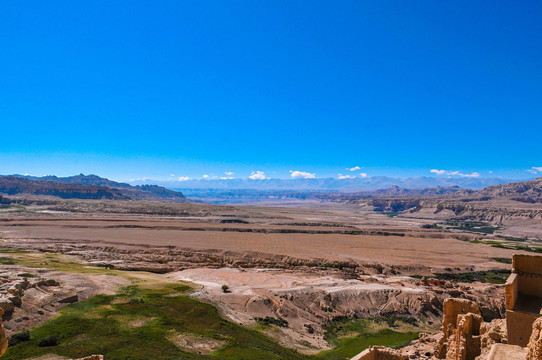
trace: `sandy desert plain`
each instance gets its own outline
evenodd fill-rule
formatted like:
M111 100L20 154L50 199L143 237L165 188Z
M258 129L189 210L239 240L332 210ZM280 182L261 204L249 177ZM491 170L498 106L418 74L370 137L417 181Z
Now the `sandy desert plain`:
M4 326L9 337L30 330L30 340L12 343L5 354L5 359L65 359L104 353L107 359L193 359L202 358L237 359L292 359L303 358L348 359L370 345L401 346L416 338L420 332L433 333L440 328L443 301L449 297L470 299L478 303L485 320L504 317L503 284L509 272L511 254L527 252L494 246L496 233L507 235L505 226L492 233L448 229L432 225L440 220L417 214L394 215L378 213L358 204L323 202L298 202L229 206L130 201L62 200L49 205L12 206L2 210L0 221L1 275L3 295L0 305L4 310ZM39 340L53 335L59 344L53 347L38 346Z

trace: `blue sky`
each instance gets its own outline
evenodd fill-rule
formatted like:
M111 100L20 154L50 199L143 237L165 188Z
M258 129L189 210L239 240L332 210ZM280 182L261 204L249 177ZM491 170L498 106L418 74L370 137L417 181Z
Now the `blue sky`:
M223 176L246 177L260 170L268 177L290 177L296 170L319 177L353 175L429 176L470 175L528 178L542 174L542 21L542 3L538 1L507 2L503 1L204 1L5 1L0 7L0 114L2 134L0 145L0 173L58 174L95 173L119 180L142 178ZM359 165L360 170L345 170Z

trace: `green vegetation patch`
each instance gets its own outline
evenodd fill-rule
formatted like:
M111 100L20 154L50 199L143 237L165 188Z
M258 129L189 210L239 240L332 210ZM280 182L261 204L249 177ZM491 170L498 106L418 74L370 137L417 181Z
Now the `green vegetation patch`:
M285 320L281 318L276 318L267 316L264 318L258 317L254 318L259 324L264 326L275 325L281 327L288 327L289 325L288 321Z
M61 310L59 316L30 331L30 339L9 347L3 359L10 360L31 358L51 353L72 358L87 356L91 354L106 354L108 360L142 359L201 359L207 357L179 348L171 339L171 332L186 334L192 338L212 339L223 341L224 345L215 351L211 356L221 359L307 359L307 357L289 349L284 348L260 332L242 327L221 318L216 308L183 295L174 296L178 292L186 287L165 286L157 289L144 289L133 285L124 288L116 295L99 295L86 301L68 305ZM56 339L57 345L50 339ZM129 325L132 321L135 325Z
M0 265L15 265L16 263L15 259L14 259L11 257L1 257L0 260Z
M418 338L419 333L414 331L399 331L399 328L416 322L414 319L400 318L381 318L377 319L360 319L335 321L327 326L324 339L336 347L333 349L321 352L317 356L317 358L329 360L339 360L348 359L371 346L378 345L399 348ZM390 329L390 323L392 327L398 328L397 330ZM403 320L407 320L406 324Z
M30 252L16 249L0 249L0 265L18 265L30 268L46 268L59 271L67 272L99 274L118 275L126 276L127 272L91 266L86 265L76 261L74 258L64 255L49 253ZM6 256L1 256L5 254Z
M333 262L327 262L323 264L323 267L330 268L338 269L341 270L348 265L343 262L339 261L335 261Z
M485 244L488 244L494 247L513 250L520 250L529 252L542 253L542 247L530 246L504 242L488 241L484 241Z
M436 223L432 224L425 224L421 225L421 228L426 229L435 229L442 230L443 228L442 226Z
M22 277L31 278L36 277L36 275L28 273L21 273L17 274L17 276Z
M511 258L497 257L491 257L491 261L492 260L496 262L507 264L512 264L512 260Z
M487 234L493 234L499 227L488 223L475 221L448 221L446 224L447 228L450 229L462 231L478 233Z
M475 282L480 282L498 284L504 284L508 278L511 272L508 270L491 270L487 271L483 271L463 273L434 273L435 277L440 280L446 280L450 281L470 283Z
M496 237L503 239L507 241L520 242L524 242L528 240L528 238L526 237L516 237L512 236L496 235Z

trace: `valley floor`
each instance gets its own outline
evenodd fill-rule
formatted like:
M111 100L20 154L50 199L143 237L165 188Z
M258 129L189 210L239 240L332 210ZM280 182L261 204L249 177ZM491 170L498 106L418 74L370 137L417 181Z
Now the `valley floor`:
M199 357L210 353L233 359L246 352L246 358L309 358L345 359L374 344L393 346L401 345L416 337L418 332L434 332L440 325L443 301L450 297L468 298L480 304L485 318L503 317L502 280L506 278L511 255L520 251L491 246L492 235L428 227L434 220L395 217L334 205L310 207L223 207L179 216L60 211L42 207L33 207L15 212L6 211L0 215L0 247L6 249L0 261L8 279L16 279L20 273L55 279L60 285L57 289L35 285L21 296L22 305L16 305L4 322L9 335L31 328L31 340L8 349L7 358L30 358L52 352L64 356L75 357L98 352L107 353L107 359L127 358L105 339L126 339L127 348L141 340L139 354L154 350L145 341L158 341L166 359ZM61 342L54 350L37 346L37 342L48 333L55 334ZM180 313L193 312L194 318L169 319L167 315ZM196 329L189 324L207 316L205 326ZM77 294L76 300L62 303L58 300ZM72 325L81 319L88 323L82 328ZM191 290L177 288L190 283ZM67 335L61 329L73 329Z

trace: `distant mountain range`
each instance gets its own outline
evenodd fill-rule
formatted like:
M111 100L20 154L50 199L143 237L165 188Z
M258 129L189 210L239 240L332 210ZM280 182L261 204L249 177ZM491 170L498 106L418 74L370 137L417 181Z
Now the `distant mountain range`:
M133 186L129 184L117 182L94 175L85 175L81 174L76 176L66 177L47 176L41 177L24 176L22 175L0 176L0 193L5 195L18 196L24 195L45 196L52 196L62 198L93 199L134 200L148 200L185 202L187 200L181 192L170 190L160 186L154 185L143 185Z
M130 182L134 184L140 184L151 183L160 185L170 189L177 189L181 191L193 189L235 190L245 189L258 190L285 190L308 191L338 191L343 192L368 191L398 187L409 189L417 189L439 187L447 188L457 186L468 189L480 189L489 186L506 184L513 181L499 178L445 177L396 178L381 176L347 179L326 178L306 179L269 179L261 180L243 179L209 180L165 181L159 181L151 180Z
M242 179L220 180L197 180L177 182L158 182L166 186L151 184L129 184L114 181L94 175L80 175L65 177L49 176L37 177L18 175L0 176L0 195L9 196L50 196L60 198L130 200L148 200L185 202L189 201L182 192L170 189L180 185L191 199L219 203L252 202L280 200L295 200L358 199L378 197L428 197L469 198L474 199L504 197L523 202L542 202L542 178L519 182L495 178L450 178L424 177L403 179L399 178L379 177L348 179L272 179L260 180Z

